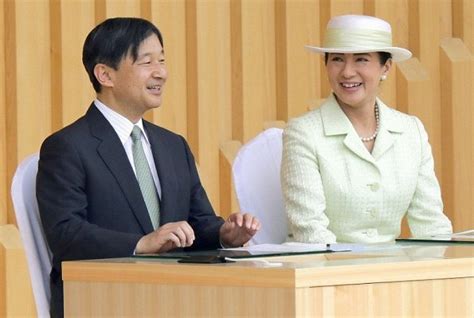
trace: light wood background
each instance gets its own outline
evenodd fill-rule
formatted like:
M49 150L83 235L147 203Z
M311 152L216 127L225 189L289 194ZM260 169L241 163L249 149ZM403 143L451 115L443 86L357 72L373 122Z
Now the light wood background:
M121 16L139 16L152 20L163 32L166 57L170 75L165 91L163 107L147 115L148 119L185 136L189 142L197 160L202 180L216 211L224 216L237 208L233 194L229 168L238 146L252 138L271 122L278 120L284 122L318 104L329 92L324 66L320 57L304 50L304 44L318 44L330 16L351 13L375 15L392 23L395 44L409 48L415 54L413 59L397 64L381 88L381 95L385 102L400 110L419 116L429 132L435 158L437 175L442 185L445 208L457 231L474 227L473 207L474 189L473 138L474 106L474 0L170 0L16 0L3 0L0 8L0 224L16 224L10 200L11 179L18 164L24 157L37 151L46 136L72 122L84 113L95 95L81 62L82 44L88 32L99 22L108 17Z

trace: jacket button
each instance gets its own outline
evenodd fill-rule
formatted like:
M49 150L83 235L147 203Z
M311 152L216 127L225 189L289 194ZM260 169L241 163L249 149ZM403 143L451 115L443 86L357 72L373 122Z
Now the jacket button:
M376 217L377 212L375 208L368 208L367 211L368 214L373 217Z
M374 237L376 234L376 230L374 229L369 229L366 233L368 237Z
M380 189L380 185L377 183L371 183L373 184L368 184L368 185L370 188L372 192L376 192Z

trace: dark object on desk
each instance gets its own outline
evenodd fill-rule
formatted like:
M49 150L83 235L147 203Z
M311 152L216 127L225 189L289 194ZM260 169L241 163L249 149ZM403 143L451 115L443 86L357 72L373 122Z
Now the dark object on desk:
M238 250L226 250L224 249L196 251L182 251L170 252L158 254L141 254L133 255L133 257L140 258L147 258L170 259L182 259L203 257L228 258L251 258L260 257L279 256L298 255L309 254L332 253L337 252L329 248L319 250L291 252L280 252L258 251L251 251L253 252Z
M454 236L439 236L412 238L400 238L395 240L401 242L407 241L406 242L410 241L411 242L421 242L442 243L449 243L470 244L474 244L474 237L464 236L452 235Z
M228 260L224 257L212 255L194 255L196 256L185 257L178 260L178 263L194 263L209 264L220 263L224 263L235 262L233 261Z

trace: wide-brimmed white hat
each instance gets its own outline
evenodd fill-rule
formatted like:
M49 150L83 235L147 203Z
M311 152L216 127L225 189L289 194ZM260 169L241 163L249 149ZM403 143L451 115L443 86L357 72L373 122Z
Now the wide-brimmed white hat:
M386 52L391 53L393 61L402 61L410 58L412 54L409 50L392 46L392 33L390 24L383 20L372 16L354 15L344 15L334 17L328 22L324 41L322 47L306 46L307 49L319 53L357 53L380 52Z

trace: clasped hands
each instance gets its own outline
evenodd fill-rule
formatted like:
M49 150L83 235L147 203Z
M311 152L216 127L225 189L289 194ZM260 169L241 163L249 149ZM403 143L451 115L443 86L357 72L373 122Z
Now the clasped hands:
M162 253L177 248L191 247L195 239L194 231L187 221L180 221L165 224L154 231L142 237L137 244L135 254L158 253ZM250 240L256 233L260 229L261 225L258 219L247 213L244 214L236 213L231 214L220 228L219 235L220 241L223 247L236 247L241 246Z

